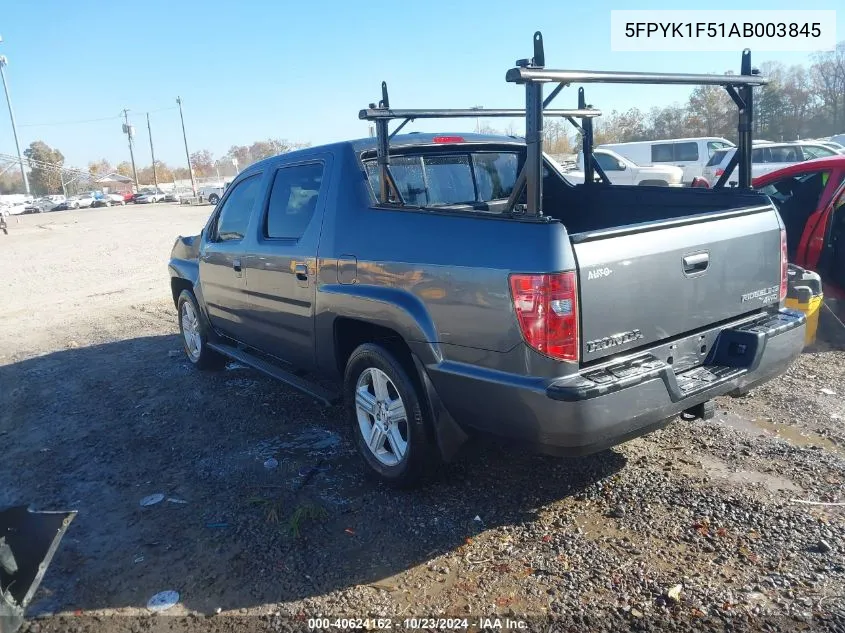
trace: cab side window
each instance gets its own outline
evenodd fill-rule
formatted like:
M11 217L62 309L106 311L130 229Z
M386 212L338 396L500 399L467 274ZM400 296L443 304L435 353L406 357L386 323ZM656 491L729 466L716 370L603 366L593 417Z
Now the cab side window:
M260 180L260 174L255 174L243 180L235 185L224 202L217 219L215 233L216 241L238 241L244 238L248 225L250 217L259 188Z
M321 184L323 179L324 167L321 162L280 168L275 176L265 219L264 236L273 239L300 239L305 232L316 210Z

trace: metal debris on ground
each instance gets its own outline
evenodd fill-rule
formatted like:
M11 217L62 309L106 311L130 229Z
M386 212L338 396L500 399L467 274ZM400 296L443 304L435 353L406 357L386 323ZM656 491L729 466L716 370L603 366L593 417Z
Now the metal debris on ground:
M820 391L822 394L829 395L836 395L836 392L828 388L821 388Z
M145 507L151 506L161 502L165 499L165 495L161 493L156 493L143 497L140 501L140 506Z
M277 459L271 457L264 462L264 467L271 470L276 468L280 465Z
M147 608L153 611L158 612L166 610L171 608L179 602L180 596L178 592L173 590L166 590L156 594L150 598L147 604Z
M185 504L189 503L185 500L181 499L178 498L171 497L167 498L168 502L176 504Z

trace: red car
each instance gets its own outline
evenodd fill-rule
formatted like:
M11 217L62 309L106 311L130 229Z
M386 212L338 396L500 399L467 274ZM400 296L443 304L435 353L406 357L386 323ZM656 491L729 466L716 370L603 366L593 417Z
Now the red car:
M824 283L825 297L845 304L845 155L838 155L794 164L753 179L753 188L769 195L779 211L785 225L787 234L787 248L790 261L820 274Z

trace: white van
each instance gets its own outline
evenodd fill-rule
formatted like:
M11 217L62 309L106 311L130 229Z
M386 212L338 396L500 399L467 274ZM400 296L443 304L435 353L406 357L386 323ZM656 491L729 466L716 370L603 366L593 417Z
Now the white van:
M702 176L704 167L709 161L715 151L722 148L735 147L733 143L721 137L700 137L696 138L665 139L663 140L605 144L600 145L596 148L610 149L626 157L640 166L646 166L666 164L674 165L682 168L684 172L683 183L690 184L694 178Z

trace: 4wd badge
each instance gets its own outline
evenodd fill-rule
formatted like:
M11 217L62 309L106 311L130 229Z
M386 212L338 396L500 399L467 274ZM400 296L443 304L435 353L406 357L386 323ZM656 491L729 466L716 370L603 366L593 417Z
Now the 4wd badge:
M588 270L588 280L592 280L597 279L608 276L612 274L612 270L607 267L599 268Z

